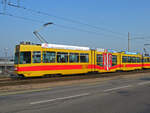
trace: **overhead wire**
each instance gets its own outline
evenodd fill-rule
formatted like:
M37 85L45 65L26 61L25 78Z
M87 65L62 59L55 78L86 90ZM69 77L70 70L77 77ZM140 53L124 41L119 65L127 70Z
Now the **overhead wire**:
M118 37L108 37L110 38L125 39L126 39L127 36L128 35L120 32L116 32L106 28L95 26L96 25L91 25L87 23L82 22L77 20L71 19L64 17L59 16L44 12L35 10L33 9L27 8L22 6L21 7L19 3L17 4L13 4L10 2L8 3L7 4L7 5L18 8L23 9L27 11L28 11L42 15L43 15L55 18L56 19L62 20L64 21L73 23L86 26L92 28L103 31L111 33L114 35L120 36ZM74 27L66 26L67 25L53 24L57 27L63 28L65 29L74 30L82 32L86 32L91 34L100 35L104 35L104 32L103 34L98 32L87 30L82 29ZM44 21L32 19L30 18L23 17L10 14L7 13L7 14L0 13L1 14L13 17L20 19L26 20L34 22L42 23L46 23ZM133 37L133 39L146 39L143 37ZM1 0L4 1L6 0ZM108 38L107 36L106 38Z
M101 35L105 36L103 35L106 35L98 32L95 32L87 30L81 29L74 27L67 26L65 25L57 24L53 23L53 25L55 25L57 27L66 29L80 31L81 32L85 32L90 34L99 35L99 36ZM43 23L41 24L45 23L45 21L37 20L33 19L20 16L17 16L12 14L6 13L1 13L0 11L0 15L3 15L12 17L25 20L28 21L36 22L39 23ZM122 39L126 39L122 37L106 37L109 38L114 38L117 39L115 38Z
M150 36L146 36L146 35L142 33L138 34L136 33L131 33L135 36L132 36L133 39L150 39Z
M67 21L78 24L83 25L97 29L105 31L110 32L114 34L119 35L125 36L127 35L119 32L115 32L111 30L106 29L101 27L96 26L81 22L76 20L70 19L63 17L57 16L52 14L39 11L34 10L29 8L24 7L19 5L20 0L17 0L17 6L16 4L12 4L10 0L9 1L7 4L7 5L18 8L26 10L32 12L40 14L45 15L56 18L56 19L60 19L66 21ZM133 37L134 40L135 38L138 39L143 39L141 38ZM72 28L75 30L79 30L78 28ZM58 26L61 27L65 25L63 25ZM92 32L94 31L89 31L88 29L88 32ZM80 31L84 31L82 30L80 28ZM8 1L6 0L1 0L4 1ZM87 33L87 30L86 31Z
M138 37L132 37L135 39L150 39L150 36L140 36Z
M36 22L44 23L44 21L37 20L33 19L20 16L17 16L12 14L0 12L0 15L3 15L12 17L25 20L29 21Z
M131 40L135 40L146 41L150 41L150 37L147 37L141 36L139 37L135 37L131 38Z
M66 18L65 17L57 16L49 13L33 10L35 9L32 9L21 6L10 3L8 3L8 5L14 7L22 9L35 13L48 16L51 17L61 20L73 23L82 25L90 27L96 29L107 32L117 35L122 36L126 36L126 34L118 32L117 32L104 28L93 25L92 25L85 23L75 20Z

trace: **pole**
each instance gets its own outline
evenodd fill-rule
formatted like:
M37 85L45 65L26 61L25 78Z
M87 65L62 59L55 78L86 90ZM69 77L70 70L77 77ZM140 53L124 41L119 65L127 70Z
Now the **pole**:
M8 63L7 52L8 48L6 48L4 49L5 53L5 67L4 71L6 72L4 72L6 75L7 69L7 61Z
M130 50L130 33L128 31L128 53Z

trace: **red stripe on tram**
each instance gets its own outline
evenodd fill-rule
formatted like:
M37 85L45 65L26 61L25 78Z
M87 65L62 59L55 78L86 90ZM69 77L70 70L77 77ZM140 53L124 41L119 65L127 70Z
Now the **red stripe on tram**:
M51 65L49 66L36 66L22 67L18 67L18 71L39 71L52 70L65 70L78 69L82 69L82 65Z

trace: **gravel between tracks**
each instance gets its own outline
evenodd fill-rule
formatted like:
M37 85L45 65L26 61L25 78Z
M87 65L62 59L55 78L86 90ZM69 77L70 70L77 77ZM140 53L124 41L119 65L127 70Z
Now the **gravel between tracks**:
M65 77L64 81L56 80L57 81L53 81L47 82L49 81L43 82L39 82L37 83L35 82L27 84L28 83L24 84L20 84L20 83L16 85L2 86L0 86L0 93L8 92L17 91L22 91L34 89L38 89L47 88L59 86L63 86L75 84L83 84L88 83L101 82L113 79L123 78L127 79L126 78L134 79L135 77L139 77L147 75L147 76L150 75L150 71L145 72L147 73L143 72L142 74L142 72L138 73L127 72L126 74L124 73L123 72L120 76L118 73L119 76L110 76L108 75L103 74L101 75L105 77L97 77L96 75L94 79L94 77L83 79L84 78L84 75L82 79L82 76L81 79L66 79ZM47 78L41 78L43 79L47 79ZM115 75L115 73L113 73L114 75ZM49 79L51 78L48 78L48 80ZM92 76L91 74L90 76ZM78 75L77 77L79 77ZM73 78L75 78L74 76ZM116 74L117 75L117 72ZM108 76L110 77L107 77Z

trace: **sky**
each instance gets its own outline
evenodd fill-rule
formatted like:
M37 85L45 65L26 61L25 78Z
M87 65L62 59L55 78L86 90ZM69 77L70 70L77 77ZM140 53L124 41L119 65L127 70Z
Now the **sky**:
M130 45L131 51L142 52L143 48L146 48L149 52L150 46L144 46L144 44L150 43L150 8L150 0L20 0L19 5L21 7L25 7L26 9L17 8L7 5L4 11L4 4L2 4L2 0L0 0L0 12L9 15L0 15L0 55L1 57L5 56L4 52L8 47L7 51L9 56L13 56L14 54L15 45L19 44L22 41L29 41L35 43L41 43L34 35L32 32L42 27L42 25L48 22L53 22L54 24L48 26L43 28L39 33L50 43L57 44L71 45L80 46L87 46L91 48L102 48L119 50L127 50L128 44L128 31L130 34ZM17 0L8 0L9 3L17 5ZM44 13L36 13L40 11Z

